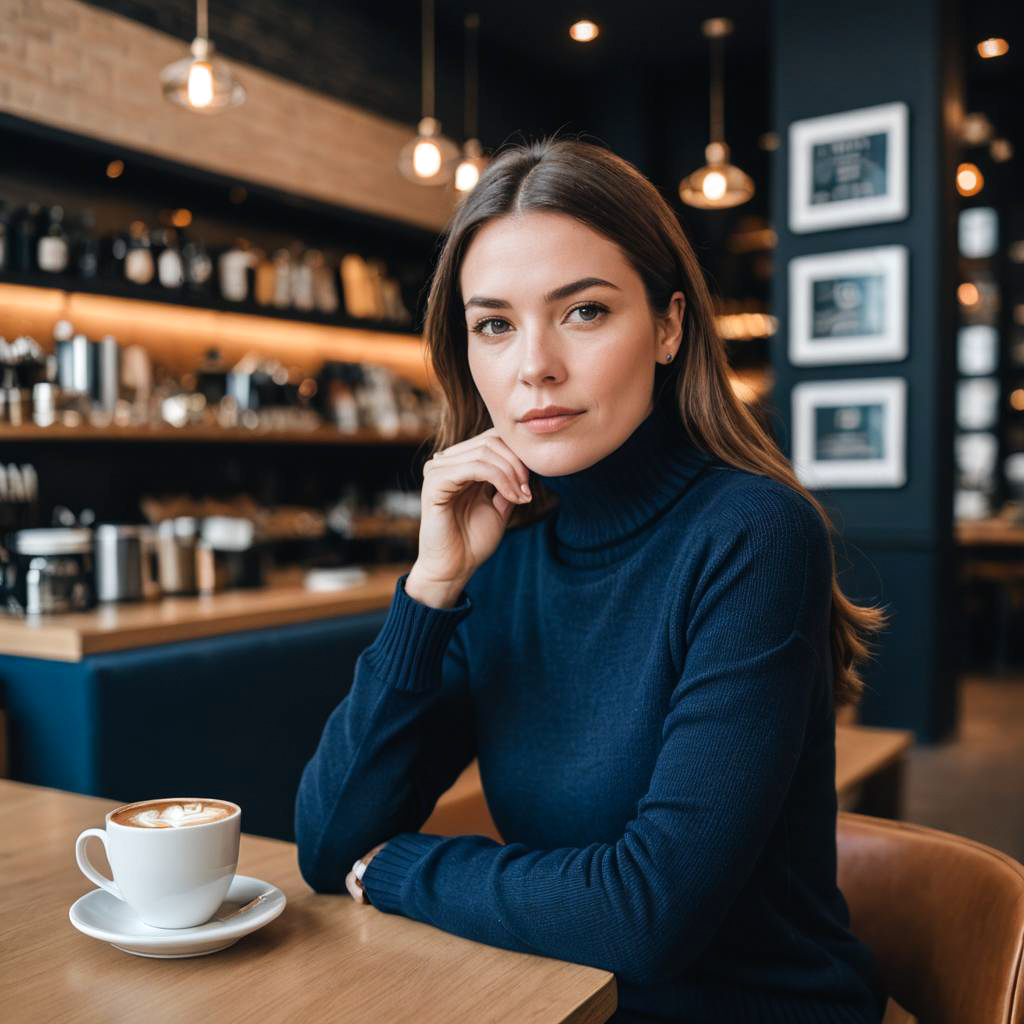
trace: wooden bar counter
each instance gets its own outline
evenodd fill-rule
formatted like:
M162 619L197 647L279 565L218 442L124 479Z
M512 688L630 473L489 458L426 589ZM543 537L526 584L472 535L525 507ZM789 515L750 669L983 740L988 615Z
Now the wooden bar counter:
M0 1019L9 1024L46 1021L169 1024L191 1021L294 1021L357 1024L477 1024L508 1021L512 1024L598 1024L610 1018L618 1003L614 974L535 955L515 953L463 939L419 922L381 912L346 895L313 894L300 877L294 844L242 834L238 873L269 881L283 890L289 903L280 917L218 954L172 961L135 957L77 931L67 917L72 902L93 888L76 866L73 849L78 833L89 826L102 827L104 815L116 802L0 780L0 950ZM101 871L107 868L97 844L93 844Z
M281 572L273 576L265 588L234 590L202 597L166 597L157 601L103 605L87 612L20 617L0 615L0 655L13 655L76 663L88 655L297 623L388 608L398 577L410 567L404 564L368 567L366 581L335 592L314 592L303 587L299 572Z

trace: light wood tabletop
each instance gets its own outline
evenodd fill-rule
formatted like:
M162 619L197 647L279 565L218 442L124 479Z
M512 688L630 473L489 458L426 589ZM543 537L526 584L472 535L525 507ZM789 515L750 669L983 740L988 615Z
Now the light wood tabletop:
M76 662L91 654L292 624L343 615L353 615L389 607L398 577L410 567L402 563L367 567L367 579L339 591L317 592L305 588L297 574L279 574L274 583L259 589L237 589L199 597L167 597L157 601L102 605L89 611L19 617L0 615L0 653L58 661Z
M221 952L202 957L168 960L136 957L78 932L67 917L71 903L94 887L79 872L72 847L81 829L100 826L115 802L0 779L0 1018L4 1023L71 1022L174 1024L190 1021L287 1021L383 1024L485 1024L489 1022L599 1024L609 1019L618 1004L614 974L545 957L510 952L460 938L419 922L381 912L346 895L313 894L300 877L294 844L242 834L239 873L269 881L283 890L289 903L280 917ZM89 849L101 871L107 867L96 842Z
M1024 548L1024 523L1005 517L998 516L980 520L968 520L960 521L955 524L955 540L958 545L965 548L978 547L995 547Z

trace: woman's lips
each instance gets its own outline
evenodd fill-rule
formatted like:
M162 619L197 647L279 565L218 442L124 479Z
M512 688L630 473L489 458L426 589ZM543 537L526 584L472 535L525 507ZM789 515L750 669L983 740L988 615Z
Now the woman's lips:
M554 432L562 429L578 419L583 412L531 419L523 421L523 425L534 433L543 434Z

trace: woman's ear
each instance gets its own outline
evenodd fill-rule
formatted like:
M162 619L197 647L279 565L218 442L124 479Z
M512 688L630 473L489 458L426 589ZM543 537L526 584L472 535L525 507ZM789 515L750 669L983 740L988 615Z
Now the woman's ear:
M683 323L685 314L686 300L684 294L680 291L676 291L670 298L666 311L657 320L657 361L671 361L676 355L682 343Z

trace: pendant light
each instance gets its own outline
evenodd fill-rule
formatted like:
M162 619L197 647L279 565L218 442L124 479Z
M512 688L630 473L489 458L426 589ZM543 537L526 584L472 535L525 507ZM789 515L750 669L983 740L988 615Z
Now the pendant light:
M422 117L418 125L417 136L404 146L399 156L398 168L404 176L415 183L425 185L446 185L451 179L459 152L454 143L441 134L441 124L434 116L434 19L433 0L422 0Z
M477 36L480 20L478 14L467 14L465 20L466 40L465 95L465 129L466 141L463 148L463 157L455 171L454 188L461 193L468 193L476 184L488 161L483 155L482 147L477 136L478 65L477 58Z
M710 115L710 141L704 152L708 163L683 179L678 189L682 200L691 206L708 209L726 208L739 205L751 199L754 193L754 184L749 176L729 162L729 149L724 140L724 109L722 59L722 40L734 30L732 20L725 18L711 18L702 23L703 34L710 40L711 60Z
M167 65L159 74L164 97L169 101L191 111L208 114L215 114L243 103L246 96L245 88L236 80L224 61L214 58L214 46L208 35L207 0L197 0L197 34L191 45L191 55Z

